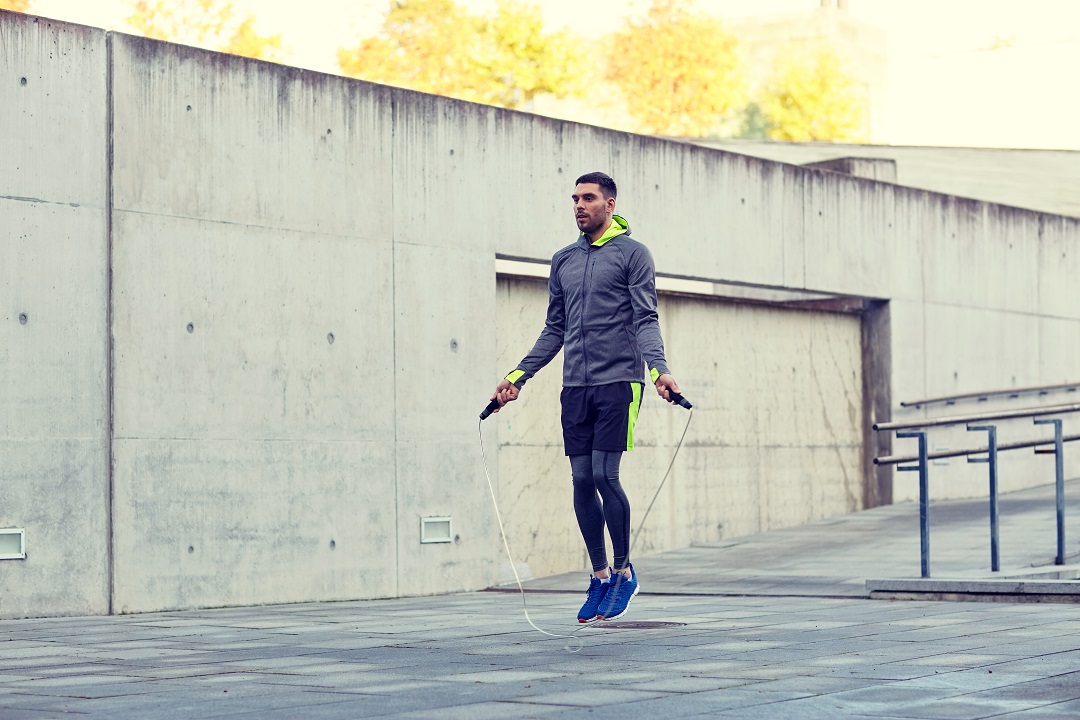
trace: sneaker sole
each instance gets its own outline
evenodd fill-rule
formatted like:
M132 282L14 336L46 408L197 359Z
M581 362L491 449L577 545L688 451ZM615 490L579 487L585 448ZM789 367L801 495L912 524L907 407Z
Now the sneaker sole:
M626 614L629 608L630 603L640 590L640 586L634 588L634 591L630 598L627 602L627 606L621 612L611 617L596 616L599 620L608 621L614 620L619 618Z

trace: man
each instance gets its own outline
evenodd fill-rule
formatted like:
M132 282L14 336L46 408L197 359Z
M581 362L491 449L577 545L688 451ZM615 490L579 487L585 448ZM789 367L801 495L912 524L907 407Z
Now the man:
M622 452L633 449L633 431L640 404L645 365L660 397L671 402L669 392L681 392L666 365L657 312L654 263L648 248L630 237L630 227L624 218L614 214L617 189L612 177L596 171L579 177L572 197L579 236L576 242L556 252L552 258L546 324L530 353L498 385L493 396L501 406L518 398L523 385L563 348L562 422L565 450L571 465L576 516L593 568L586 600L578 614L579 623L614 619L623 615L640 586L629 557L630 507L618 477ZM613 542L613 564L608 565L604 534L605 523Z

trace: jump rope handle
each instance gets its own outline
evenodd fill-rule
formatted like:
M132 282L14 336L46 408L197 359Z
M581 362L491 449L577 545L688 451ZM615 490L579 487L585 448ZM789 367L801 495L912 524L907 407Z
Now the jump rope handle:
M680 394L669 390L669 396L672 401L686 409L692 409L693 405ZM490 416L494 411L500 407L498 399L491 400L479 416L480 420L483 420Z
M489 403L485 408L479 415L480 420L483 420L490 416L492 413L500 407L500 405L497 399L492 399Z
M687 400L680 394L673 391L669 390L669 394L670 400L683 407L687 409L692 409L692 404Z

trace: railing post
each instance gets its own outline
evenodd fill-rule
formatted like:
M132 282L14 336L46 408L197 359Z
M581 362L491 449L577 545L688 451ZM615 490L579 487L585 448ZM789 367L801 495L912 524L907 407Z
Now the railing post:
M988 435L988 453L986 458L968 458L969 463L988 462L989 470L990 535L991 541L991 571L996 572L1000 570L999 553L998 483L997 443L996 426L992 425L984 426L968 426L967 431L986 431Z
M929 563L929 523L928 506L929 502L928 493L928 457L926 431L916 431L914 432L897 432L897 438L918 438L919 456L918 464L914 466L897 466L898 471L919 471L920 532L921 578L930 578Z
M1064 512L1064 469L1062 419L1046 419L1044 420L1034 420L1034 424L1053 424L1055 433L1055 447L1054 451L1056 468L1056 505L1057 527L1057 553L1054 564L1063 565L1065 561Z

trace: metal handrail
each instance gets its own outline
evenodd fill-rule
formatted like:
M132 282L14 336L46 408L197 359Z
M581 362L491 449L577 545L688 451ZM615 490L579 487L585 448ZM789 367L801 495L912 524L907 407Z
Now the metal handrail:
M1032 417L1055 414L1063 414L1080 411L1080 402L1071 404L1020 409L1016 410L973 414L961 416L954 416L897 422L874 423L872 427L878 431L947 426L992 420Z
M973 399L985 400L991 397L1015 397L1021 394L1038 392L1043 394L1055 391L1063 390L1069 392L1074 392L1080 389L1080 383L1068 383L1064 384L1007 389L958 394L924 399L920 400L900 402L900 407L915 407L942 402L952 403L958 400Z
M981 462L989 465L991 569L996 572L1000 569L998 513L998 452L1030 447L1038 454L1055 454L1055 485L1057 528L1057 553L1054 564L1064 564L1065 545L1064 520L1064 443L1080 440L1080 435L1065 436L1063 432L1063 420L1059 417L1048 419L1035 419L1047 415L1059 415L1080 411L1080 403L1067 405L1054 406L894 423L879 423L872 426L877 431L897 431L896 437L918 439L918 454L909 456L886 456L873 459L875 465L897 465L896 471L914 471L919 473L919 498L921 577L930 577L929 548L929 462L933 459L966 456L969 463ZM987 447L959 450L928 451L927 428L967 424L967 431L987 431ZM1054 439L1015 442L999 444L997 440L997 427L993 424L978 425L979 421L1006 420L1029 416L1036 425L1053 425ZM1054 449L1044 448L1052 444Z
M989 447L982 447L966 450L944 450L927 453L927 460L931 460L983 454L989 452ZM996 444L997 451L1001 451L1051 445L1055 443L1054 437L1044 440L1028 441ZM873 463L881 466L920 461L918 454L905 456L885 456L873 459ZM1080 434L1063 436L1062 442L1070 442L1080 440Z

